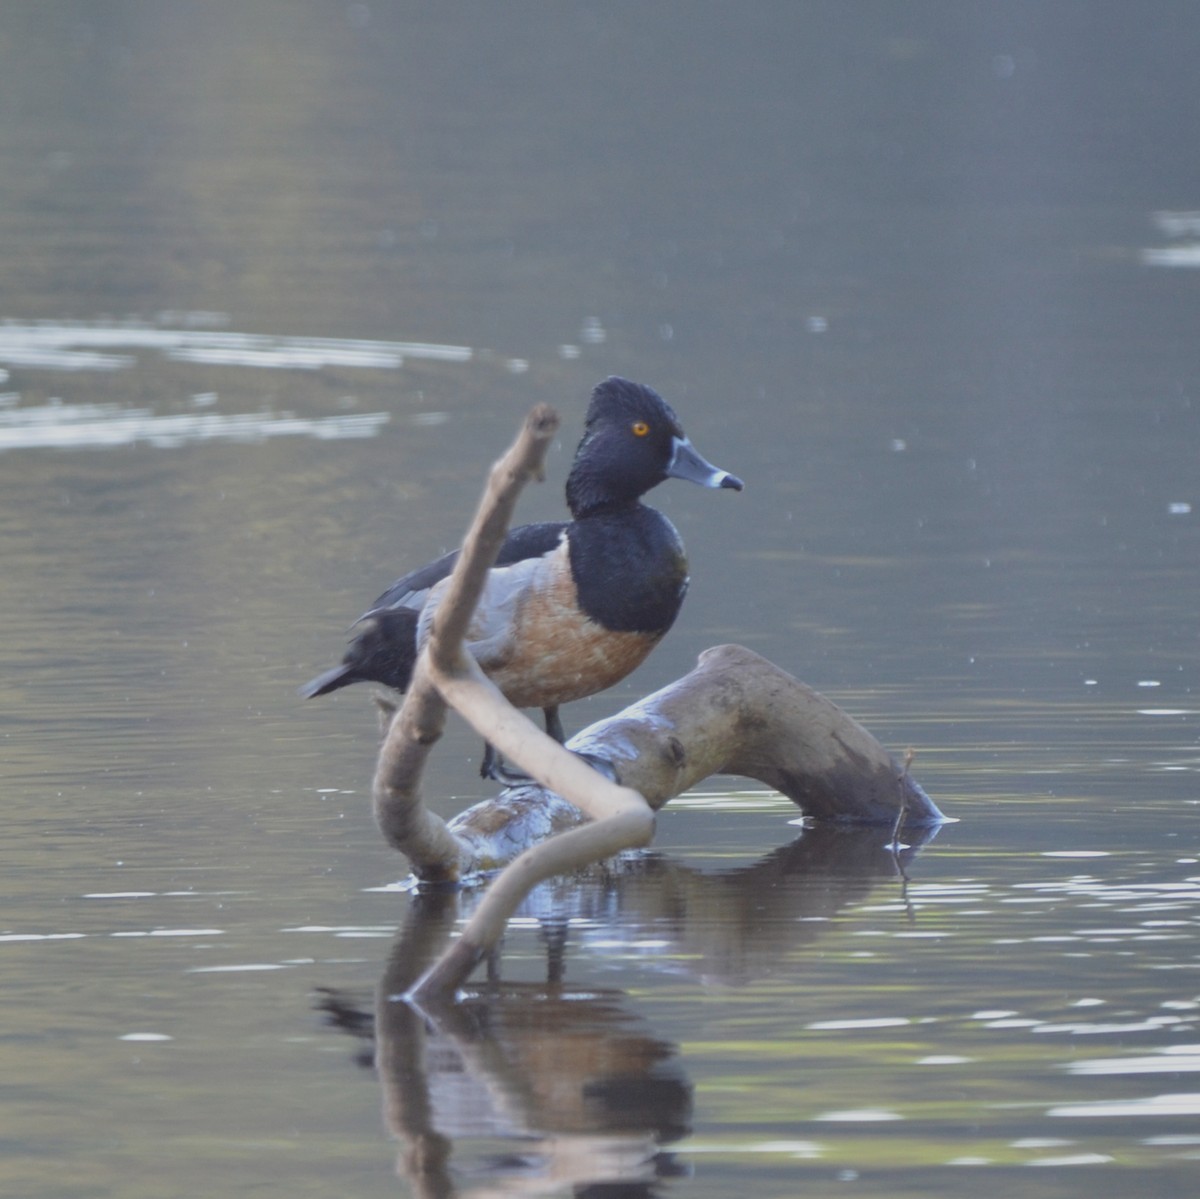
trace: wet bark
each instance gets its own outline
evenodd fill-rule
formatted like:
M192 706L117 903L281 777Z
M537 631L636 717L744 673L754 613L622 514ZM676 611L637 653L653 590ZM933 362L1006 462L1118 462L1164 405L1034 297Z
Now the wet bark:
M650 842L656 811L668 800L713 773L744 775L778 789L815 820L890 826L933 824L943 817L908 773L870 734L836 706L756 653L734 645L708 650L690 674L609 719L588 727L564 748L510 705L463 648L465 632L526 480L541 476L544 455L559 423L554 411L543 406L532 411L512 448L495 466L403 703L391 720L378 758L372 798L385 839L409 858L417 878L425 882L457 882L470 872L502 866L460 937L413 987L413 996L427 1000L451 994L499 938L510 915L536 883ZM497 750L536 780L470 810L448 825L425 807L419 787L426 757L443 730L447 704L453 707Z
M567 742L568 748L604 765L621 784L639 793L654 811L714 773L755 779L787 796L812 820L840 824L914 828L942 823L944 817L910 773L864 728L832 702L753 651L735 644L707 649L689 674L613 716L588 727ZM450 821L449 828L459 843L458 877L503 867L525 848L585 821L585 815L548 789L532 782L475 805Z

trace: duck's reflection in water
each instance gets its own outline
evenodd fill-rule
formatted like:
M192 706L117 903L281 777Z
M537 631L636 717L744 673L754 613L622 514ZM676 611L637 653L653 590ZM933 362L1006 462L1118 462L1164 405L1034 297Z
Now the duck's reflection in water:
M522 914L541 920L548 947L546 982L513 984L491 976L461 992L457 1001L426 1012L404 999L408 989L447 944L459 919L470 911L471 893L431 892L415 894L376 994L373 1059L382 1084L385 1126L403 1144L397 1167L418 1197L558 1194L653 1197L663 1179L681 1171L669 1148L689 1134L693 1093L676 1045L655 1034L621 991L572 988L563 955L569 919L620 952L653 936L661 961L724 982L739 982L771 972L786 955L821 936L824 919L861 900L881 881L902 884L904 865L917 848L892 853L879 829L845 832L820 828L742 869L712 875L652 854L619 861L582 877L549 883L531 895ZM372 1021L336 992L328 991L321 1003L336 1024L361 1036Z

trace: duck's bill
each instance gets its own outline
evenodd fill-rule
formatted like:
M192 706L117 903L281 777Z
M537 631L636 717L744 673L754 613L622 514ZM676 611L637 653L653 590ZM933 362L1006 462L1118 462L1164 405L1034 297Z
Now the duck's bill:
M743 481L728 472L715 467L700 455L686 437L678 438L674 439L674 452L666 472L668 476L688 481L710 488L726 488L741 491L744 486Z

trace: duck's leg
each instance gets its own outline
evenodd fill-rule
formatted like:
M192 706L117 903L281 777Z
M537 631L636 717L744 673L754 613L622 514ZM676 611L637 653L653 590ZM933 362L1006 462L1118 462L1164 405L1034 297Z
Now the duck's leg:
M507 785L518 785L530 781L530 776L524 772L506 765L501 757L490 743L485 742L480 774L482 778L491 780ZM542 708L546 733L560 744L565 743L565 734L559 714L558 705Z
M503 758L489 742L484 743L484 753L480 768L481 777L498 783L506 787L528 784L533 781L530 775L516 767L508 765Z
M480 777L484 779L495 779L500 760L499 756L490 742L484 741L484 751L480 767Z

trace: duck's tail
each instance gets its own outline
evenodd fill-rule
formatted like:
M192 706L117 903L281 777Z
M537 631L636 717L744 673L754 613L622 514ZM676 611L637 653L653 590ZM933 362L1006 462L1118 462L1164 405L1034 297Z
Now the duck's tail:
M341 664L315 677L299 690L303 698L315 698L360 681L374 681L401 691L406 691L411 681L416 658L416 632L419 613L415 609L398 608L376 611L363 619L360 633L349 646Z
M327 694L355 682L361 681L359 676L347 665L343 664L324 672L313 679L300 688L299 693L304 699L313 698Z

